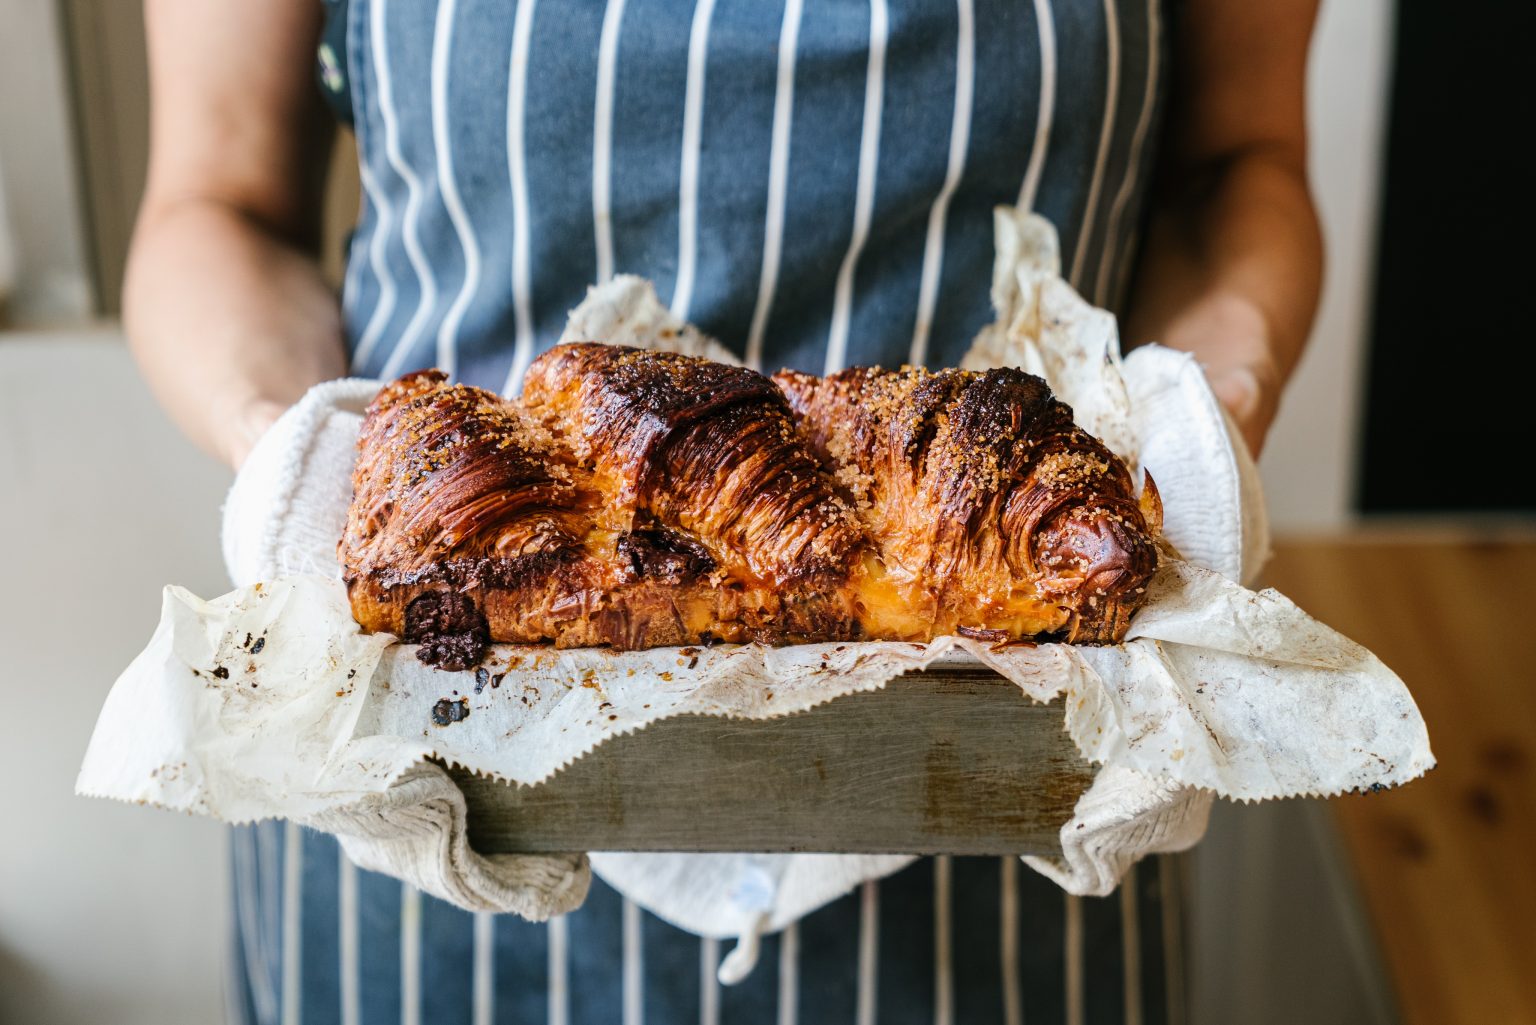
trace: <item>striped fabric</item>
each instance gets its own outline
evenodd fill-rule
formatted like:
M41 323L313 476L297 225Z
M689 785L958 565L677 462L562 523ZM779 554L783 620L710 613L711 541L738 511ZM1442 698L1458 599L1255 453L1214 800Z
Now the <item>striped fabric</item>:
M402 0L328 0L333 22L321 52L321 82L357 130L365 208L351 243L343 303L354 372L385 377L432 364L479 386L515 392L530 359L553 343L588 284L626 271L653 279L661 299L757 366L824 372L859 363L953 365L989 317L993 206L1004 202L1033 208L1057 224L1068 278L1089 298L1113 310L1125 294L1159 119L1163 37L1157 0ZM581 910L545 925L463 912L347 863L332 839L277 822L232 831L233 931L229 1017L232 1022L436 1025L750 1023L1156 1023L1183 1020L1176 862L1145 863L1112 899L1070 899L1013 859L931 859L834 902L772 938L745 983L721 988L713 973L728 945L691 936L644 912L598 881Z
M1036 1023L1159 1025L1183 1021L1179 861L1165 858L1139 865L1114 897L1075 899L1010 858L931 858L827 905L775 936L765 937L757 967L742 984L723 988L713 974L730 943L699 938L667 925L596 880L584 907L547 925L462 911L381 876L353 868L330 837L280 822L231 830L235 882L230 1002L230 1022L360 1025L684 1025L1016 1025Z
M663 300L757 366L824 371L858 363L953 365L990 315L991 209L1002 202L1032 207L1058 225L1070 279L1090 298L1113 309L1126 289L1158 117L1162 34L1157 0L605 0L440 0L354 0L345 16L345 73L323 76L347 98L359 140L365 205L351 248L344 304L355 371L385 377L432 364L478 386L515 391L531 358L554 342L588 284L626 271L653 279Z

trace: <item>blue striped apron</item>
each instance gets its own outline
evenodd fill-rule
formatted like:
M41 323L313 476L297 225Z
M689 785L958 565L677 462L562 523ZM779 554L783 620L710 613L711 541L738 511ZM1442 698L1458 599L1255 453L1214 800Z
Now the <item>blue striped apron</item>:
M381 378L436 364L464 382L513 393L533 356L554 343L589 283L627 272L651 278L662 300L756 366L824 372L859 363L954 365L990 315L993 206L1010 202L1042 212L1060 230L1064 271L1082 294L1113 310L1125 295L1159 122L1164 29L1157 0L445 0L356 0L335 4L321 53L321 83L356 130L365 203L350 248L343 304L353 372ZM419 1023L876 1023L1163 1022L1182 1018L1176 862L1145 862L1115 898L1073 900L1011 858L929 859L823 907L767 942L755 972L734 988L713 981L722 945L670 927L597 880L584 907L547 925L464 912L348 863L330 838L280 822L233 830L232 1020L256 1022Z

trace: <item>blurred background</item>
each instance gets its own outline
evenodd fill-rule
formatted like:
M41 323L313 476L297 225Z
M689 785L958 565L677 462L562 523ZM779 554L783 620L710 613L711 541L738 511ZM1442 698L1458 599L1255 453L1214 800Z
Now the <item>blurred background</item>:
M1405 677L1422 705L1441 765L1428 779L1397 793L1242 808L1221 805L1184 881L1193 913L1184 941L1197 967L1185 997L1191 1022L1536 1022L1536 761L1536 643L1525 612L1536 604L1536 513L1525 380L1513 370L1532 333L1511 316L1531 270L1529 160L1512 155L1510 127L1532 123L1520 31L1488 31L1510 20L1506 5L1333 0L1324 3L1310 68L1311 172L1329 249L1325 291L1313 339L1262 462L1278 545L1268 582L1379 654ZM147 155L147 90L139 5L105 0L0 0L0 529L8 564L0 601L0 698L13 717L0 760L0 1022L208 1022L221 1016L224 834L214 823L72 797L72 778L111 680L149 637L167 581L209 596L227 589L217 546L218 510L229 474L174 433L137 378L118 334L119 284ZM326 248L329 271L339 282L341 244L358 204L353 152L338 148Z

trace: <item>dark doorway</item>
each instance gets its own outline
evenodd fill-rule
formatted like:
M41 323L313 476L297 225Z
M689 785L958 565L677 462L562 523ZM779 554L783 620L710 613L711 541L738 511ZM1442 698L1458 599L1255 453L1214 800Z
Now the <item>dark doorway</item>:
M1531 370L1536 279L1536 225L1533 221L1533 116L1531 7L1483 0L1470 3L1401 3L1397 5L1396 62L1392 91L1358 505L1362 512L1536 512L1536 456L1532 449L1536 386Z

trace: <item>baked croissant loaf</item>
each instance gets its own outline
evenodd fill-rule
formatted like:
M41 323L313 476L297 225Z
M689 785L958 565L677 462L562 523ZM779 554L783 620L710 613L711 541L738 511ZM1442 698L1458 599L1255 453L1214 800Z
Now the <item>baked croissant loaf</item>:
M1139 502L1125 464L1081 429L1040 379L1010 368L985 372L853 369L823 378L784 370L776 376L671 353L585 343L557 346L531 364L520 402L418 371L384 387L369 407L360 437L352 503L340 552L354 615L366 630L398 633L429 663L457 670L477 663L487 641L637 648L719 641L781 644L860 639L925 641L950 632L999 641L1046 638L1108 643L1121 638L1155 568L1160 511L1150 479Z

